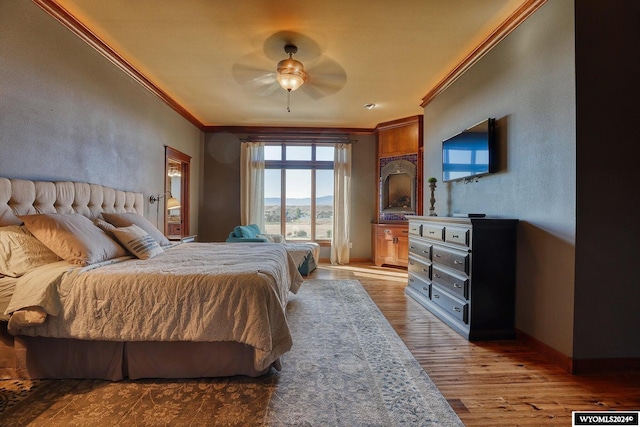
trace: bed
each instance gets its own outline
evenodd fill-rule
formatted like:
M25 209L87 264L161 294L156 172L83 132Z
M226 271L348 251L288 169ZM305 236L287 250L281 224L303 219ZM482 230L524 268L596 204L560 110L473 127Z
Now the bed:
M304 276L308 276L317 266L320 252L320 245L316 242L301 242L287 241L282 234L264 233L257 224L250 224L246 226L235 226L225 241L229 243L252 243L267 242L283 244L294 260L299 272Z
M147 378L178 378L241 375L258 376L280 367L280 356L290 349L292 342L285 315L289 292L296 292L303 281L294 261L281 244L171 243L163 238L143 216L144 198L141 193L125 192L93 184L64 182L31 181L0 178L0 229L20 235L25 227L31 236L55 253L56 257L0 279L0 378L98 378L112 380ZM74 242L70 256L58 229L73 230L72 240L88 232L88 255L78 251Z

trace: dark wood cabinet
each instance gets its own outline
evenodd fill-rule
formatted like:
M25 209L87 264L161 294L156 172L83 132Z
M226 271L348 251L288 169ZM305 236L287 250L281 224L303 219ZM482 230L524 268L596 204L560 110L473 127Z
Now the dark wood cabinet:
M515 337L515 295L517 219L423 217L417 216L409 219L409 242L408 283L405 292L463 336L470 340L499 339L510 339Z
M170 236L182 236L182 230L181 223L177 222L168 222L168 231L167 235Z
M408 224L372 224L372 244L374 256L374 263L376 266L389 265L406 267L408 263L409 252L408 249Z

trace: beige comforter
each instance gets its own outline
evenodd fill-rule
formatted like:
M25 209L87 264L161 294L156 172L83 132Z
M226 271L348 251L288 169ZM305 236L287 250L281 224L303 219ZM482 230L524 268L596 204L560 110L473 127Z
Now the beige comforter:
M26 274L19 281L6 313L13 313L9 326L12 334L90 340L133 341L235 341L253 346L256 350L255 369L262 370L291 348L292 342L285 314L289 291L296 293L303 279L282 244L246 244L185 243L166 249L165 253L148 260L122 258L97 265L80 268L61 262L38 268ZM39 323L37 312L47 313L45 321Z

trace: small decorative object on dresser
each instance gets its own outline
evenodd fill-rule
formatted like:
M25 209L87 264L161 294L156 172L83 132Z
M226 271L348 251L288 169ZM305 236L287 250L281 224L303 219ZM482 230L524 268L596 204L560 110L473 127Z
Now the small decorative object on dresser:
M437 216L435 212L435 207L434 207L436 199L434 194L436 186L437 180L435 177L431 177L428 179L428 183L430 190L430 201L429 216Z
M511 339L515 337L514 325L515 321L516 245L518 219L430 217L426 216L414 216L409 218L409 250L408 283L405 292L468 340Z

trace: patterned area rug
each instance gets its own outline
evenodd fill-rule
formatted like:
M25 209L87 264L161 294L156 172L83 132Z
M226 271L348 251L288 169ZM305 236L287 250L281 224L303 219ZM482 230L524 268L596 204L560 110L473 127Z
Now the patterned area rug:
M238 377L217 379L147 380L112 382L97 380L0 381L0 425L8 426L209 426L462 426L460 420L359 283L354 280L306 280L298 295L292 296L288 308L288 317L294 340L293 349L282 358L283 369L258 378Z

